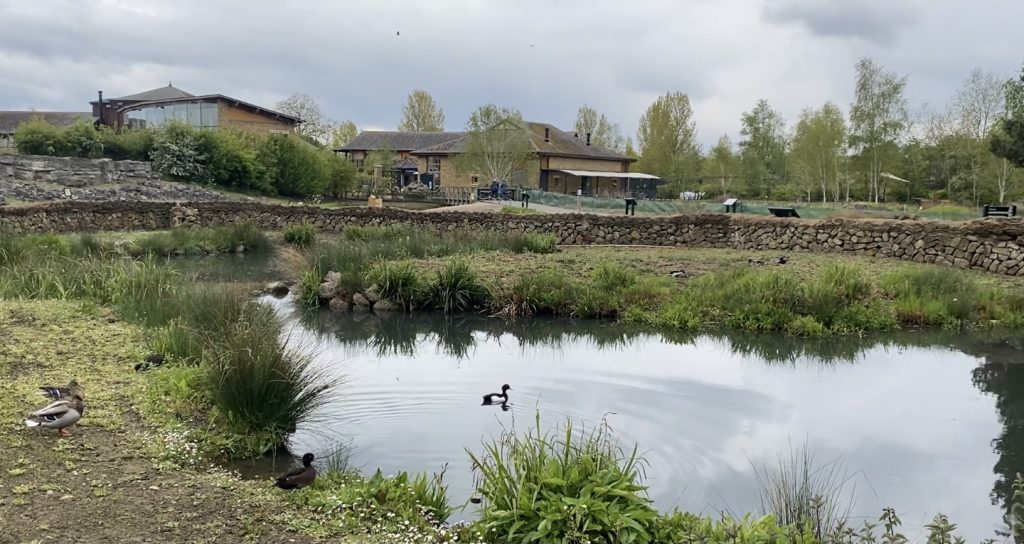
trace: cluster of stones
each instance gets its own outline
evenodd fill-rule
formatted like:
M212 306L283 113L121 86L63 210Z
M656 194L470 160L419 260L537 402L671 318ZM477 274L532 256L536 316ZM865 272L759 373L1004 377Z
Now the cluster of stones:
M318 289L318 295L321 305L326 305L333 311L342 312L353 311L358 312L393 313L401 310L400 306L391 300L380 298L378 286L371 286L362 292L349 293L341 284L341 273L332 271L326 274Z
M196 208L183 206L177 202L174 207L170 210L170 226L173 228L194 228L200 226L199 217L199 212Z

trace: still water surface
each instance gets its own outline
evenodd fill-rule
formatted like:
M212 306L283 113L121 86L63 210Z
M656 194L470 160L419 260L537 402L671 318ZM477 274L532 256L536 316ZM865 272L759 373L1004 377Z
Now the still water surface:
M680 508L709 514L758 510L754 464L773 463L806 443L821 463L839 459L849 474L854 515L876 518L884 506L896 507L911 535L939 511L948 514L970 541L988 537L1003 527L1005 475L1023 469L1024 367L1015 366L1022 352L1019 339L997 334L951 336L929 333L850 340L807 341L775 337L699 336L669 337L590 322L534 320L516 325L478 318L449 321L429 316L342 315L297 310L290 301L267 298L292 325L291 338L316 349L317 362L347 381L317 421L301 425L289 444L293 452L336 450L339 440L350 444L350 466L365 472L437 472L447 465L445 478L453 504L467 500L474 485L466 448L481 452L481 442L506 430L529 431L539 410L545 429L571 418L591 428L605 418L624 446L638 445L647 462L649 494L660 509ZM511 384L510 411L480 405L482 394L498 390L503 382ZM471 508L454 518L473 517Z

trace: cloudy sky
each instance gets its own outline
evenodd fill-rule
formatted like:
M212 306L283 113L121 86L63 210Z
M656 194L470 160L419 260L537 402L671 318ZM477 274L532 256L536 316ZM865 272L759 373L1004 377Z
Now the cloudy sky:
M853 64L864 55L909 78L908 95L911 105L944 105L973 68L979 67L1007 78L1024 62L1024 0L435 0L424 1L372 0L217 1L175 0L0 0L0 110L23 109L82 111L101 89L109 98L168 84L199 94L220 93L269 107L295 91L312 95L332 119L351 119L361 128L396 128L404 99L413 88L431 92L446 113L448 130L460 130L474 107L487 103L519 107L526 118L571 129L579 104L589 103L633 135L639 116L655 97L671 90L688 93L694 105L700 142L710 144L721 134L737 135L740 115L763 97L791 120L804 108L831 100L847 108L852 98Z

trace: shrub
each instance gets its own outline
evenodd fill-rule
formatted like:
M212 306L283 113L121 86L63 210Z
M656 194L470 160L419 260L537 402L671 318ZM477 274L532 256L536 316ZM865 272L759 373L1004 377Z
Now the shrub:
M99 132L99 136L102 143L104 156L116 160L125 160L148 161L155 141L155 131L143 129L126 129L122 128L120 132L116 132L104 126Z
M603 425L588 433L576 431L571 421L567 421L558 433L542 433L538 414L535 429L523 437L508 433L485 445L481 456L468 452L474 470L478 477L477 492L485 501L480 515L488 537L497 541L546 543L581 542L651 542L651 534L657 523L658 514L646 496L642 481L642 461L635 450L625 452L615 444L607 427Z
M330 163L325 155L326 151L318 150L294 138L283 136L271 136L263 140L257 155L258 159L273 181L273 186L277 193L288 196L323 195L326 191L331 171Z
M266 166L258 160L258 155L255 143L258 137L227 129L199 132L198 137L201 152L205 157L205 177L209 182L222 186L264 194L274 194L273 180L268 179Z
M61 156L65 155L66 150L62 131L38 117L34 117L19 125L15 133L15 142L18 152L23 154Z
M562 274L549 271L538 274L523 276L516 280L512 287L502 295L501 306L501 313L509 317L544 314L567 315L571 313L576 286Z
M412 310L422 298L423 288L418 272L408 263L399 263L381 262L372 268L366 277L366 284L377 287L380 298L389 300L396 303L406 310Z
M290 225L284 229L283 234L284 241L295 246L304 248L312 245L315 240L316 234L315 230L312 225L303 224L299 225Z
M177 122L168 125L156 136L151 155L154 170L162 174L177 180L196 183L209 181L206 169L206 163L208 156L204 154L200 140L195 130L183 123Z
M443 270L437 272L434 280L429 287L427 296L431 303L446 314L471 311L482 307L489 298L489 291L484 285L480 283L476 275L464 261L449 261Z

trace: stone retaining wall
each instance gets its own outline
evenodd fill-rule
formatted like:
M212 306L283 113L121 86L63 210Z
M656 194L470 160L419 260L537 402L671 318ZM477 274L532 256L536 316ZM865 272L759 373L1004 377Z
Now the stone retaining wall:
M766 250L846 253L924 262L1010 275L1024 275L1024 218L992 218L963 222L836 219L820 221L726 214L706 214L657 218L569 214L520 216L478 213L414 212L390 209L346 208L334 209L227 202L186 204L189 214L169 203L139 202L63 202L53 204L15 208L0 208L0 232L17 233L54 231L67 232L98 230L140 230L167 229L187 215L191 224L210 226L250 223L272 231L292 224L309 223L321 231L336 232L349 225L405 225L436 232L449 232L463 229L553 234L563 244L610 244L709 247Z
M86 159L82 158L11 154L0 154L0 182L9 179L21 181L37 181L53 183L70 187L82 187L117 182L145 181L158 179L161 177L152 171L150 163L137 161L116 161L109 159Z

